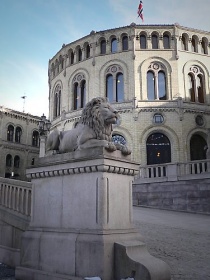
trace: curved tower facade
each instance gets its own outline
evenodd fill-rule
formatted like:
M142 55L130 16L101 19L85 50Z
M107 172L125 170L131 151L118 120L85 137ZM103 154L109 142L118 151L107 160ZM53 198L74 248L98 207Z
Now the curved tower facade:
M88 101L97 96L107 97L109 101L120 112L120 121L113 129L113 141L119 141L126 144L131 148L133 160L139 162L143 165L180 162L205 159L210 125L210 32L201 31L176 25L132 25L98 32L92 31L89 35L63 46L49 62L49 89L50 119L52 123L52 129L56 127L60 130L68 130L75 126L79 119L83 108Z

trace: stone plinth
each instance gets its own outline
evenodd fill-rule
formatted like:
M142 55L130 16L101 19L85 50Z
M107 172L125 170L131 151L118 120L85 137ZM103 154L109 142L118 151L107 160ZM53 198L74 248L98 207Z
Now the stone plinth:
M31 178L33 183L32 202L32 216L29 229L23 234L21 252L21 266L16 269L16 279L51 280L80 278L98 276L105 280L120 279L125 270L115 269L118 264L119 254L115 253L115 243L124 244L133 240L138 243L142 243L142 238L133 227L132 222L132 184L133 176L139 171L139 166L127 157L123 157L119 151L109 153L101 147L67 154L55 155L39 159L38 165L27 170L27 176ZM127 268L126 273L130 273L130 267L130 263Z

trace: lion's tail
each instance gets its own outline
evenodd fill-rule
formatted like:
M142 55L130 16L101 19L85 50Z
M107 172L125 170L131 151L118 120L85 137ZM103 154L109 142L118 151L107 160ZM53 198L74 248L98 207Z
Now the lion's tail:
M47 139L46 148L47 151L52 150L58 150L59 148L60 141L59 136L59 132L57 128L55 129L54 129L52 133L51 132Z

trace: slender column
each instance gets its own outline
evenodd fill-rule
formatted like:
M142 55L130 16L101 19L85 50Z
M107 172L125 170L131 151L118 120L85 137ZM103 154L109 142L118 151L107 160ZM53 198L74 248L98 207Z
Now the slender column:
M44 157L45 155L45 149L46 141L46 137L47 136L44 135L40 136L40 148L39 157Z

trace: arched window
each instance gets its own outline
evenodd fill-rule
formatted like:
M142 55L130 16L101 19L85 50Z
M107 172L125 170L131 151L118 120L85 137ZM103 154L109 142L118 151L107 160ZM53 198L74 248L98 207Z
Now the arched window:
M87 44L85 50L86 59L88 59L90 56L90 46L91 45Z
M167 163L171 162L171 145L169 140L168 137L161 133L152 133L148 138L146 143L147 153L147 164L149 165L156 164L160 164Z
M52 63L51 68L52 77L55 77L55 67L54 63Z
M117 143L124 145L126 145L126 140L122 135L118 134L113 134L112 137L112 142Z
M197 134L196 134L192 136L190 140L190 157L192 161L195 160L201 160L206 159L206 148L207 144L204 138L201 136Z
M202 38L201 45L201 53L204 54L208 54L208 50L207 45L208 47L208 42L207 38Z
M9 153L6 157L6 165L7 167L11 167L12 165L12 157Z
M117 52L117 39L115 38L114 37L111 41L111 51L112 53Z
M60 66L62 71L64 68L64 59L62 55L60 55L59 60Z
M106 96L111 104L112 101L113 103L113 84L114 84L113 80L113 76L110 74L108 74L106 78Z
M70 64L74 64L74 52L72 50L70 57Z
M57 85L55 89L54 96L54 117L56 117L60 116L61 112L61 86L59 85Z
M86 102L85 103L86 93L86 82L84 79L81 83L81 108L83 108L84 107Z
M84 107L86 103L86 80L84 74L80 73L76 75L73 80L73 109L76 110Z
M7 141L13 141L14 133L14 126L13 125L9 125L7 129Z
M197 37L193 35L192 38L191 44L192 48L192 52L198 52L198 41Z
M20 157L16 155L14 158L14 166L15 168L19 168L20 166Z
M82 61L82 51L80 47L78 49L78 62Z
M77 81L75 84L74 82L74 108L73 109L75 110L79 108L79 101L78 103L79 99L78 101L79 97L79 89Z
M140 37L140 48L142 49L146 49L147 48L147 44L146 35L145 34L141 34Z
M22 133L22 129L20 127L16 127L15 132L15 141L16 143L20 143L20 141Z
M122 49L123 51L128 50L128 36L126 35L125 34L122 38Z
M149 70L147 73L147 96L148 100L165 100L167 99L166 84L166 77L165 73L164 68L161 64L157 63L152 63L149 68Z
M104 38L103 40L101 40L100 44L100 48L101 54L106 54L106 42Z
M194 66L190 67L190 70L188 74L188 95L190 99L191 102L196 102L203 103L205 102L204 79L204 75L201 69L197 66Z
M32 158L31 161L31 165L34 165L35 163L35 158Z
M152 49L158 49L158 36L156 34L152 34Z
M32 146L37 147L39 146L39 132L37 131L33 131L32 138Z
M164 33L163 36L163 45L164 49L170 49L170 38L168 34L166 33Z
M109 67L106 72L106 97L108 98L109 102L122 102L124 99L124 79L123 72L121 67L117 65L113 65Z
M181 40L181 44L182 50L188 51L186 50L188 50L188 46L187 42L188 44L187 35L186 34L182 34Z

